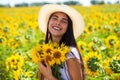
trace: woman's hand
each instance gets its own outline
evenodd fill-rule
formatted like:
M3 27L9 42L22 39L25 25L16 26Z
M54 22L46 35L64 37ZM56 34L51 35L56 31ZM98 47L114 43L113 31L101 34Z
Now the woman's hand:
M48 63L46 62L46 60L44 62L45 65L44 65L41 62L39 62L38 67L41 73L45 78L47 78L48 80L56 80L52 74L52 71L51 68ZM47 65L45 66L45 65Z

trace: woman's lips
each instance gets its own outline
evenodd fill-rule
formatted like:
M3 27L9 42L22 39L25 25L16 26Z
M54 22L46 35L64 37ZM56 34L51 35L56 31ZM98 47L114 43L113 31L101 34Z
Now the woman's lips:
M61 29L61 28L57 26L55 26L51 27L55 30L60 31Z

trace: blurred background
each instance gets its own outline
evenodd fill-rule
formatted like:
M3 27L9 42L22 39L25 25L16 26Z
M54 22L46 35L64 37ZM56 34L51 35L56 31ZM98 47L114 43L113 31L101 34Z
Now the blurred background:
M38 80L37 75L38 69L38 65L32 61L38 59L34 56L31 54L37 52L35 51L30 51L35 48L37 44L41 44L40 45L44 44L45 35L40 31L38 24L38 14L42 5L51 3L60 4L64 4L68 5L72 7L76 10L83 16L85 23L85 28L83 33L76 39L78 46L78 48L83 58L85 68L86 76L86 80L120 80L120 28L120 0L0 0L0 80Z
M95 4L119 4L120 2L120 0L83 0L85 1L81 0L0 0L0 6L3 7L11 7L26 6L38 6L50 3L64 4L69 5L78 5L89 6Z

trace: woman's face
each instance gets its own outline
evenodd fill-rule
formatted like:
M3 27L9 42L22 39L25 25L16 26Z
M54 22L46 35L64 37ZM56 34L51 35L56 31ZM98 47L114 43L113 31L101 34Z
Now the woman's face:
M67 29L68 25L68 18L66 14L61 12L55 12L51 17L49 21L48 28L49 32L51 33L52 37L54 36L58 37L62 37L65 33Z

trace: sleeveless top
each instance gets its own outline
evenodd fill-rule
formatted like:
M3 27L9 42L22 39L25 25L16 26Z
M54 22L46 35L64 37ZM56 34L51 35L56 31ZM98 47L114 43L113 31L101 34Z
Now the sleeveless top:
M62 66L64 67L60 68L60 71L62 80L71 80L69 76L68 69L66 61L65 61ZM75 58L80 59L79 54L76 48L74 47L70 47L70 51L71 49L70 53L67 54L67 60L71 58Z

